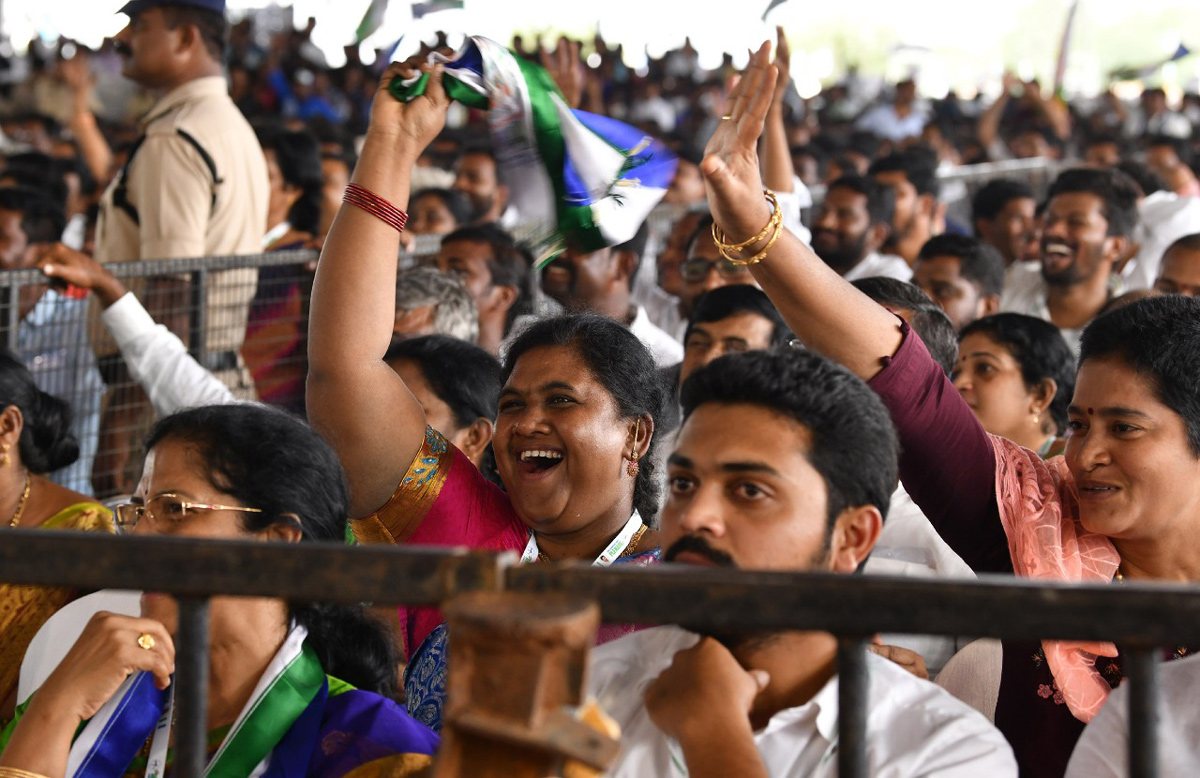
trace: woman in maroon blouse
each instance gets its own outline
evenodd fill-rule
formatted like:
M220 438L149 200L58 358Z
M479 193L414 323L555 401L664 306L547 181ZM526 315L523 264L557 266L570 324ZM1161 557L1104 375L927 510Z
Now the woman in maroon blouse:
M944 538L978 572L1008 572L1047 580L1104 581L1124 578L1187 581L1200 579L1200 301L1181 298L1151 298L1096 320L1084 334L1066 455L1043 463L1035 453L986 433L964 401L907 326L845 282L797 239L785 232L751 271L800 339L812 349L839 361L868 381L890 408L902 442L901 481ZM1006 642L996 722L1013 744L1024 776L1061 776L1078 735L1122 676L1114 646L1047 641L1042 644ZM731 101L734 107L712 136L702 168L715 221L731 243L757 235L772 213L762 193L756 147L775 78L765 47L754 56ZM1096 230L1106 250L1119 249L1123 238L1108 236L1108 206L1099 195L1083 194L1101 203L1069 224L1067 230ZM749 258L767 246L766 238L742 250ZM1069 244L1096 235L1068 236Z

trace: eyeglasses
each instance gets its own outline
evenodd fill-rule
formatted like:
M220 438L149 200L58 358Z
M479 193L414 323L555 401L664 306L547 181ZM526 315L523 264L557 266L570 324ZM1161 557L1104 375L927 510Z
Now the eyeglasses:
M188 518L189 513L196 511L214 511L229 510L250 513L263 513L262 509L239 506L233 506L193 502L171 493L164 493L153 498L144 504L124 503L115 506L116 524L124 530L129 531L138 525L144 518L148 518L150 525L165 523L177 526Z
M720 276L728 280L744 278L749 275L749 270L746 266L736 265L724 259L716 261L697 258L684 261L680 266L680 275L685 281L692 282L703 281L714 267Z

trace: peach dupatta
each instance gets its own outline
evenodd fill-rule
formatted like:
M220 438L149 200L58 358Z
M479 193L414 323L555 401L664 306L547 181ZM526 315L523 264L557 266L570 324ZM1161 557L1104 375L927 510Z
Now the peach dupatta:
M1035 453L994 435L989 435L996 455L996 492L999 511L1016 575L1039 580L1092 583L1111 582L1121 562L1118 553L1108 537L1084 529L1079 521L1076 485L1061 456L1045 462ZM1046 640L1043 644L1048 666L1068 708L1077 719L1088 723L1104 704L1111 689L1095 667L1097 656L1115 657L1118 652L1112 643Z

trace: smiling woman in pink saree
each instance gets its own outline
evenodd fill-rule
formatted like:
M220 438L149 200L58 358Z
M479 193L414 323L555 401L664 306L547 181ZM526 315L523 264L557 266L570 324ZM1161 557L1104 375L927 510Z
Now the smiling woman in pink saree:
M333 224L319 263L312 301L308 417L339 454L350 482L353 523L359 541L445 545L518 552L525 562L583 560L599 565L653 562L659 557L658 533L647 524L657 514L659 489L654 462L657 423L666 398L649 352L624 325L595 315L577 315L537 322L522 333L508 349L492 444L504 491L488 482L463 454L427 424L425 414L402 379L384 362L392 332L399 237L408 200L410 172L421 151L442 127L448 103L436 65L426 94L404 104L381 90L373 108L371 124L347 200ZM418 650L443 621L436 609L401 610L399 628L409 662L410 711L426 709L444 675L440 637L418 657ZM594 255L596 263L617 261L606 251ZM383 75L384 86L401 70L396 65ZM422 719L436 725L436 712Z

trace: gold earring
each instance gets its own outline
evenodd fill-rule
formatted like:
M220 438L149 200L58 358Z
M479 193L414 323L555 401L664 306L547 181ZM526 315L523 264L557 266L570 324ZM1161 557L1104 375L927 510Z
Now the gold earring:
M0 449L0 467L8 467L11 463L9 452L10 444L4 444Z
M636 422L634 442L631 449L630 460L627 464L626 471L631 478L637 478L640 469L639 456L637 448L638 440L640 436L640 419Z

